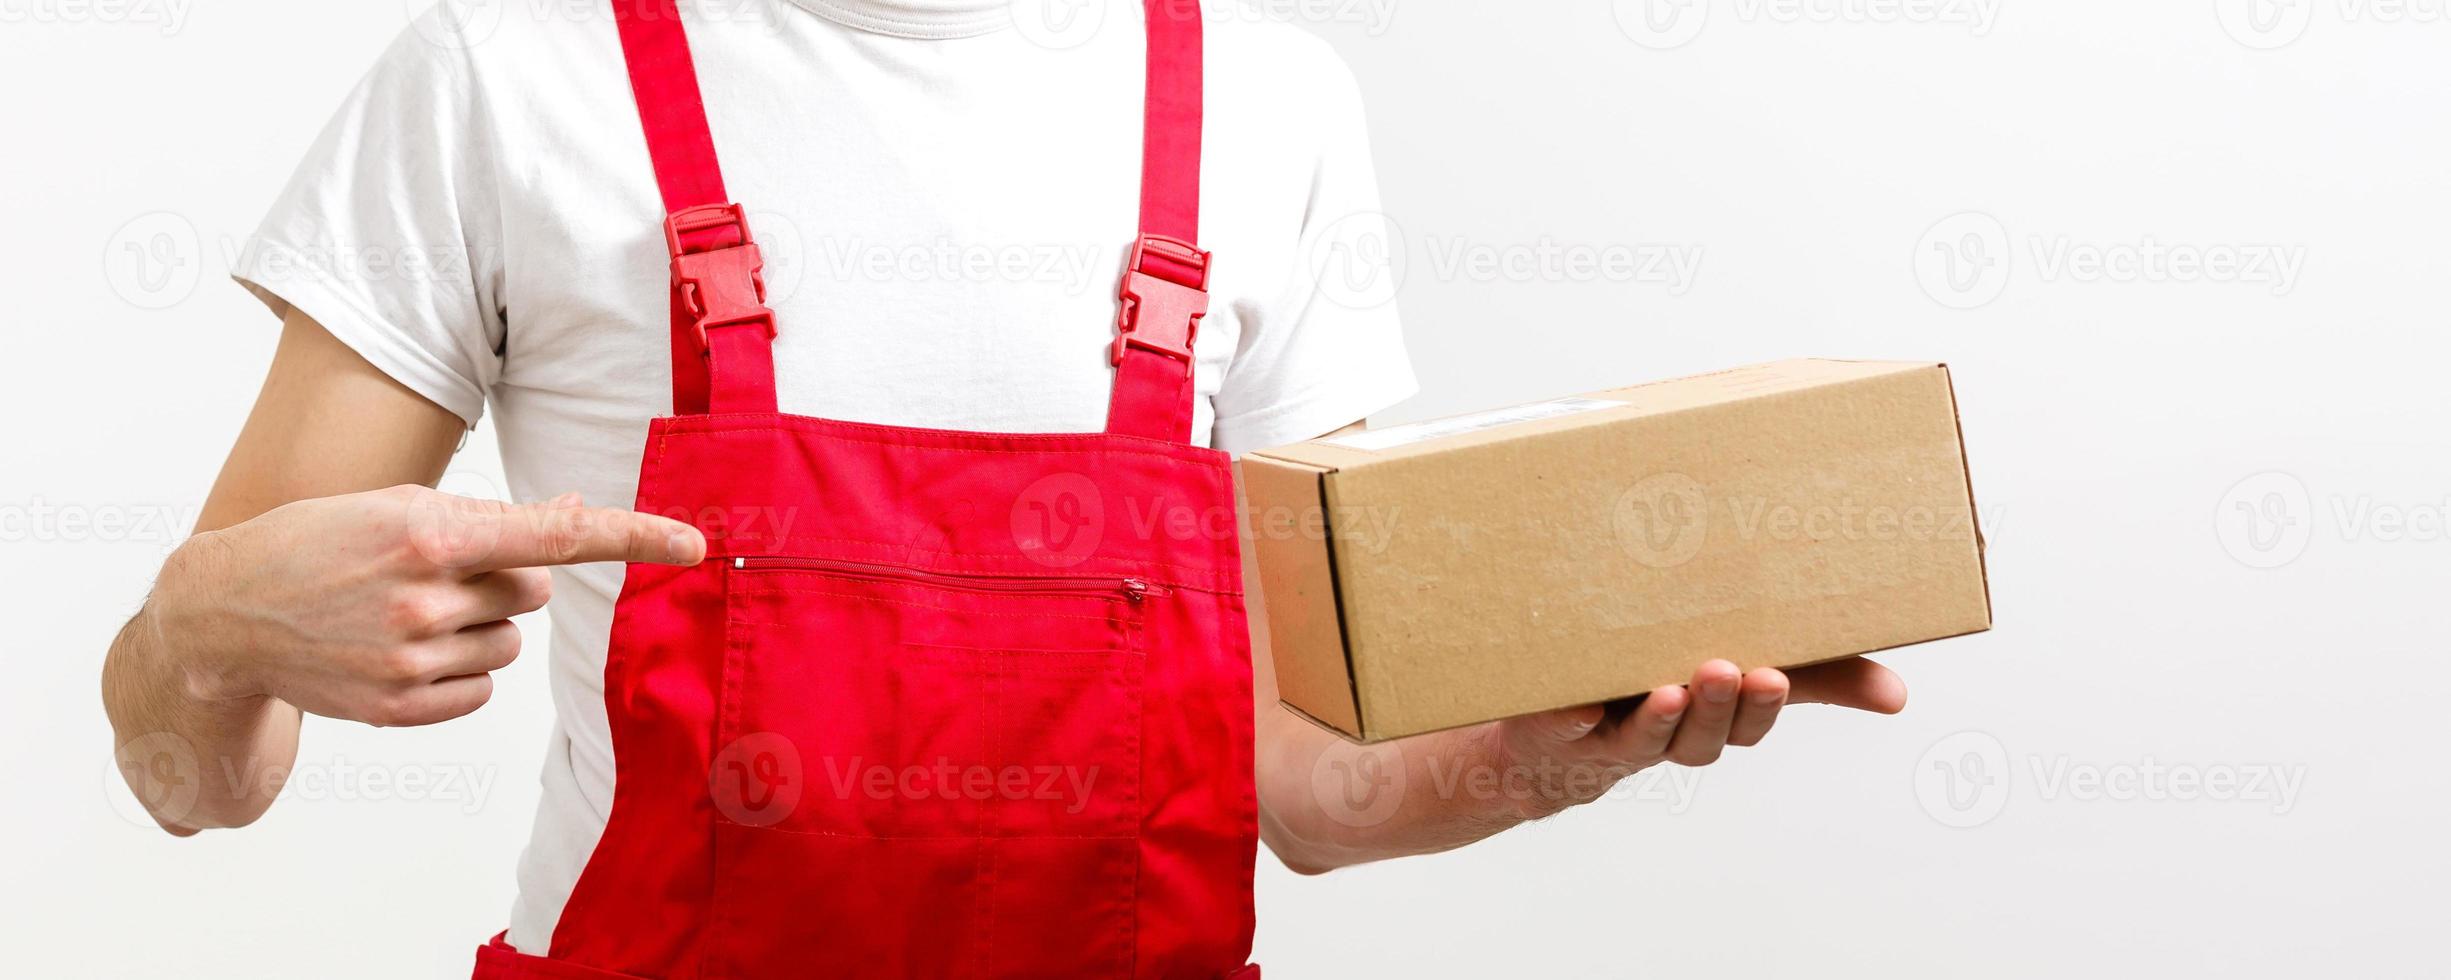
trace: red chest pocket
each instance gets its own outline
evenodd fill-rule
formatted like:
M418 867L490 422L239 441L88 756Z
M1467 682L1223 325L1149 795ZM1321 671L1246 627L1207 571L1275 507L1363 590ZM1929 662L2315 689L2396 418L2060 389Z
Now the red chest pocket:
M1117 937L1060 953L1074 976L1128 969L1131 899L1137 869L1145 651L1141 635L1148 604L1170 599L1168 590L1132 579L955 576L897 566L798 559L745 559L730 573L728 637L711 790L719 812L716 910L745 962L876 962L879 956L925 975L993 975L997 941L1040 969L1054 952L1032 948L1031 934ZM887 911L941 923L943 943L864 951L861 939L819 926L828 908L848 901L845 918ZM1078 902L1001 906L999 880L1070 883ZM725 902L724 892L762 896L755 903Z

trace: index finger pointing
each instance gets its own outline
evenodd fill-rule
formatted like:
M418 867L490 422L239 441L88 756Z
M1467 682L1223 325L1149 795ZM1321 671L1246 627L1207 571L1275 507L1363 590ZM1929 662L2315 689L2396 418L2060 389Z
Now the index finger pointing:
M467 570L477 572L520 567L581 564L606 561L641 562L688 566L703 560L706 547L704 537L692 526L667 518L616 508L530 505L503 510L497 546Z

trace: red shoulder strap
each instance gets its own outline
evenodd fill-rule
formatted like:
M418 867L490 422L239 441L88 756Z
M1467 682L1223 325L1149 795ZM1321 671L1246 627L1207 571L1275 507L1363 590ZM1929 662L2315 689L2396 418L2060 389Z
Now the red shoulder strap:
M687 40L674 0L612 0L633 92L665 210L665 238L671 260L671 343L675 414L776 412L772 349L774 317L763 301L762 260L740 208L728 202Z
M1192 348L1200 319L1206 314L1210 254L1198 248L1203 92L1201 6L1193 0L1144 0L1147 26L1147 63L1139 237L1130 251L1119 288L1118 330L1110 356L1117 370L1106 431L1181 442L1189 439L1193 409Z

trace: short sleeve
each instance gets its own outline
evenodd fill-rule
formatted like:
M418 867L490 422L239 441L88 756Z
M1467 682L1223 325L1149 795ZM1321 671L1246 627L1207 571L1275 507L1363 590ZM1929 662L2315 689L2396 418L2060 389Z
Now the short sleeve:
M474 425L482 415L487 391L500 372L504 330L500 293L500 228L485 127L471 108L478 103L455 19L444 4L428 12L393 43L328 123L232 266L232 275L280 315L299 309L390 377Z
M1418 386L1405 350L1396 303L1392 249L1402 247L1382 213L1358 84L1343 63L1329 54L1318 100L1319 150L1305 213L1287 281L1247 325L1216 396L1213 445L1235 454L1313 438L1362 419L1413 394Z

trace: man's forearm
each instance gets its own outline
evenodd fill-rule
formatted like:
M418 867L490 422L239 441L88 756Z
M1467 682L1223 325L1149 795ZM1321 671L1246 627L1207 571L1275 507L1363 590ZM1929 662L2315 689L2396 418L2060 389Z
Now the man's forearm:
M166 645L154 609L149 605L120 630L109 651L103 671L103 704L113 728L117 764L140 802L167 831L184 836L206 828L243 826L259 817L271 803L295 759L300 720L297 709L268 695L211 701L195 695L187 670Z
M1499 833L1540 812L1536 789L1505 777L1491 725L1478 726L1368 746L1354 745L1273 704L1260 718L1258 775L1263 837L1280 860L1299 873L1312 874L1376 860L1451 850Z
M279 347L250 417L198 517L195 535L168 557L145 608L114 639L104 666L102 691L120 766L148 812L175 834L248 824L268 808L295 760L301 712L290 703L198 669L199 650L232 649L260 653L262 642L206 634L196 621L217 610L262 613L281 600L259 600L250 608L227 597L229 584L262 571L263 559L235 556L223 534L285 504L399 484L431 484L440 476L465 427L460 418L392 380L298 309L285 319ZM301 539L330 554L353 536L326 532ZM267 554L290 555L296 547L276 544Z

